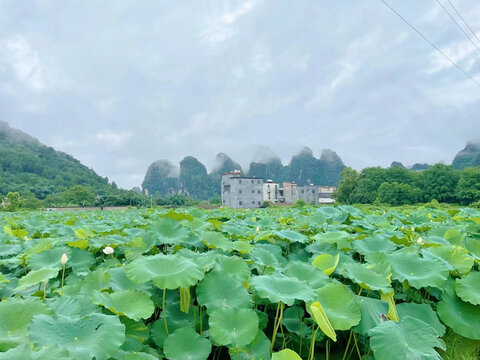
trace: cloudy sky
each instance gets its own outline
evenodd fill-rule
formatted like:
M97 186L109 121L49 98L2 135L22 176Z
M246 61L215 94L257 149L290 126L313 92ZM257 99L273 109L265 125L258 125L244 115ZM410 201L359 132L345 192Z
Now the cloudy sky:
M194 155L210 169L218 152L225 152L244 166L251 161L259 146L270 146L286 163L303 146L309 146L318 157L324 147L334 149L347 164L358 169L375 165L388 166L394 159L409 164L416 162L449 162L467 141L480 139L480 88L434 50L379 0L245 1L198 0L184 1L113 1L50 0L34 1L0 0L0 119L36 137L44 143L73 155L102 175L127 188L140 185L147 167L152 161L166 158L177 164L185 155ZM480 52L456 26L435 0L388 0L391 5L464 69L480 80ZM480 37L480 2L476 0L451 0L470 25ZM454 15L446 0L440 0Z

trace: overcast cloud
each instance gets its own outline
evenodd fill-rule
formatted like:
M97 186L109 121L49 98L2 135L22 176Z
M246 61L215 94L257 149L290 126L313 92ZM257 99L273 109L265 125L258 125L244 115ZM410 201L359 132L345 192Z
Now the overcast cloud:
M168 159L177 164L186 155L194 155L210 169L218 152L225 152L246 167L255 155L259 146L270 146L286 163L303 146L309 146L318 157L324 147L334 149L346 164L358 168L377 165L387 166L394 160L409 164L416 162L449 162L468 140L480 140L480 88L442 57L378 0L246 1L80 1L34 1L0 0L0 118L55 148L69 153L122 187L140 186L148 164L157 159ZM392 5L462 67L480 80L480 54L434 0L388 0ZM457 7L480 37L480 2L476 0L451 0Z

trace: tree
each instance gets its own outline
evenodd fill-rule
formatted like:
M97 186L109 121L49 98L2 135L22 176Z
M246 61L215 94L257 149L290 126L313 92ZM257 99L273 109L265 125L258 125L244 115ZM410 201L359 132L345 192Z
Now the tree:
M456 191L457 184L459 180L459 172L450 166L442 164L436 164L421 173L421 177L419 182L419 186L422 191L422 201L427 202L432 201L434 198L440 202L453 203L457 202Z
M480 201L480 166L475 168L467 168L461 172L460 178L456 187L456 195L461 204L468 205L474 202Z
M397 206L409 204L414 204L419 202L421 198L421 191L419 188L415 188L408 184L394 182L392 183L383 182L378 189L376 203L392 205L393 206Z
M336 190L331 196L338 202L343 203L352 203L351 198L352 194L356 187L358 183L359 173L355 170L350 167L346 167L341 173L340 175L342 179L340 181Z
M9 192L2 202L2 209L5 211L13 212L18 210L20 207L20 194L17 192Z
M84 206L90 206L94 204L95 200L95 194L88 187L81 185L76 185L66 192L65 197L66 201L72 204Z

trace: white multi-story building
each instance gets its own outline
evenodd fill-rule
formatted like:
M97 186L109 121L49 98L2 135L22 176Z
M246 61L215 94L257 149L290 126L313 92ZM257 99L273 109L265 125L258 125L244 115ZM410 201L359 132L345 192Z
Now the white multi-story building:
M263 179L242 176L241 171L234 171L232 172L224 173L222 176L221 192L222 206L233 208L259 208L263 203Z
M280 198L280 190L279 183L275 182L271 180L267 180L267 182L263 183L263 200L266 201L273 203L278 203Z

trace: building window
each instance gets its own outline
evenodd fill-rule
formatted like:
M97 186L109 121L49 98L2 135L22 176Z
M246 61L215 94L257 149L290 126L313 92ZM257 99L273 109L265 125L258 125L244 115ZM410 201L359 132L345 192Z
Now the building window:
M255 204L255 201L252 201L252 204Z
M252 190L251 192L253 195L254 191L254 190Z
M259 179L257 182L259 185L261 183Z
M223 203L225 203L225 200L223 200Z
M243 183L242 182L241 178L240 180L239 178L239 184Z
M262 193L260 192L262 191L258 190L258 194Z
M239 201L239 206L242 206L242 201Z
M302 195L304 192L304 190L301 190Z
M262 202L258 201L258 205L261 205L261 203Z
M240 194L242 194L242 190L240 188L239 193Z
M315 190L312 189L312 194L315 194Z
M254 184L254 180L251 180L251 184Z

